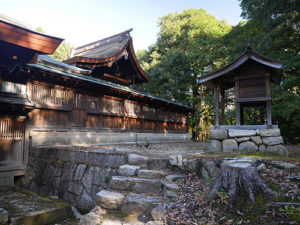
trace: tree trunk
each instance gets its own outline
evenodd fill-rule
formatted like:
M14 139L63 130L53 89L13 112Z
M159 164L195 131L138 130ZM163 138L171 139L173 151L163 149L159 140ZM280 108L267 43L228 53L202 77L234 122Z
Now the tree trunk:
M261 178L258 173L255 166L248 162L239 162L231 163L233 162L227 163L226 162L221 165L220 175L217 178L213 187L210 193L209 202L217 197L217 192L222 188L228 191L228 201L229 207L232 207L234 200L239 196L248 196L253 204L255 202L255 197L254 193L257 192L265 193L265 194L273 196L275 194L265 183Z

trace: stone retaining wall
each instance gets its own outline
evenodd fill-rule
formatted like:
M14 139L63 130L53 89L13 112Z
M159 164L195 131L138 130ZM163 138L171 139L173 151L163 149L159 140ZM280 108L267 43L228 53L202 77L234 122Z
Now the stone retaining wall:
M21 186L40 193L57 196L61 199L70 203L82 211L90 210L95 204L94 200L97 193L102 190L107 188L110 177L116 175L119 166L126 163L126 154L101 153L94 151L65 149L49 148L34 148L30 150L29 161L25 176L21 179Z
M284 145L283 139L280 133L280 129L277 128L273 129L259 129L253 130L231 129L212 129L210 132L210 139L209 152L222 152L226 153L239 152L264 152L278 154L285 156L287 156L287 151Z
M22 187L41 193L48 195L58 196L61 199L70 203L83 212L88 211L94 207L96 194L102 190L105 190L109 188L109 182L113 176L118 175L118 170L121 165L130 163L130 159L126 153L114 152L103 149L86 149L50 147L52 148L34 148L30 149L28 166L24 177L18 182ZM146 165L150 168L153 167L157 168L162 167L166 167L167 160L149 159Z

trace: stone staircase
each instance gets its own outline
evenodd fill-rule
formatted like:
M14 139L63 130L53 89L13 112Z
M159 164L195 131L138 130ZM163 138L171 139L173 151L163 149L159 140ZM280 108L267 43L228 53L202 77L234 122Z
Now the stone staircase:
M168 160L164 161L156 162L147 157L135 154L128 154L128 164L122 165L119 167L117 176L112 176L109 183L109 188L105 191L99 192L96 197L96 204L107 209L109 205L114 205L112 209L117 209L126 214L137 217L141 215L151 215L152 209L161 204L172 201L177 197L179 188L174 181L185 176L181 174L174 174L167 168Z

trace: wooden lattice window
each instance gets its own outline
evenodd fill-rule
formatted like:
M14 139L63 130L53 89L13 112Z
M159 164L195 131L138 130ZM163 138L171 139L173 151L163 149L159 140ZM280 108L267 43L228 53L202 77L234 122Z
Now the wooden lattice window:
M101 105L100 109L102 113L114 115L123 115L124 105L122 101L121 100L107 97L103 97L102 99L101 97Z
M51 87L47 86L39 85L34 84L32 88L32 98L36 103L45 104L63 105L64 106L68 105L68 93L65 89L61 88Z
M92 96L88 96L87 101L87 110L90 111L98 111L99 109L99 98L97 97Z
M10 118L0 118L0 138L3 139L8 139L19 140L23 139L24 134L25 124L23 121L14 120Z

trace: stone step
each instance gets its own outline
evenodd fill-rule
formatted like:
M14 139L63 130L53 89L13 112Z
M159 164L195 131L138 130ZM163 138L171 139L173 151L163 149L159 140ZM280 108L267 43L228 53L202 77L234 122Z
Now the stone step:
M63 202L52 196L41 195L32 191L21 188L17 186L10 187L0 188L0 203L2 210L0 210L0 224L7 219L7 211L10 218L11 223L8 224L16 225L39 224L39 225L48 224L54 224L55 222L64 220L73 216L72 209L70 205Z
M161 196L150 196L143 194L135 194L131 193L133 194L128 195L125 200L121 206L120 211L123 213L136 217L140 215L150 215L153 208L157 206L158 204L162 203L162 199Z
M106 209L117 209L123 202L125 198L126 197L122 194L117 192L114 192L103 190L96 194L96 204Z
M140 166L132 165L124 164L126 165L121 165L118 170L118 173L122 176L133 176L137 175L137 173L140 169L141 167Z
M135 154L128 154L128 163L133 165L137 165L142 167L146 167L148 166L149 158L141 155Z
M143 170L139 170L137 174L138 177L143 178L153 179L158 178L162 178L168 175L166 174L168 173L162 172L164 171L155 170L151 170L141 169Z
M143 193L148 194L161 194L162 192L162 183L160 180L131 177L119 176L113 176L110 181L110 188L116 190L121 190L133 192L139 194Z

